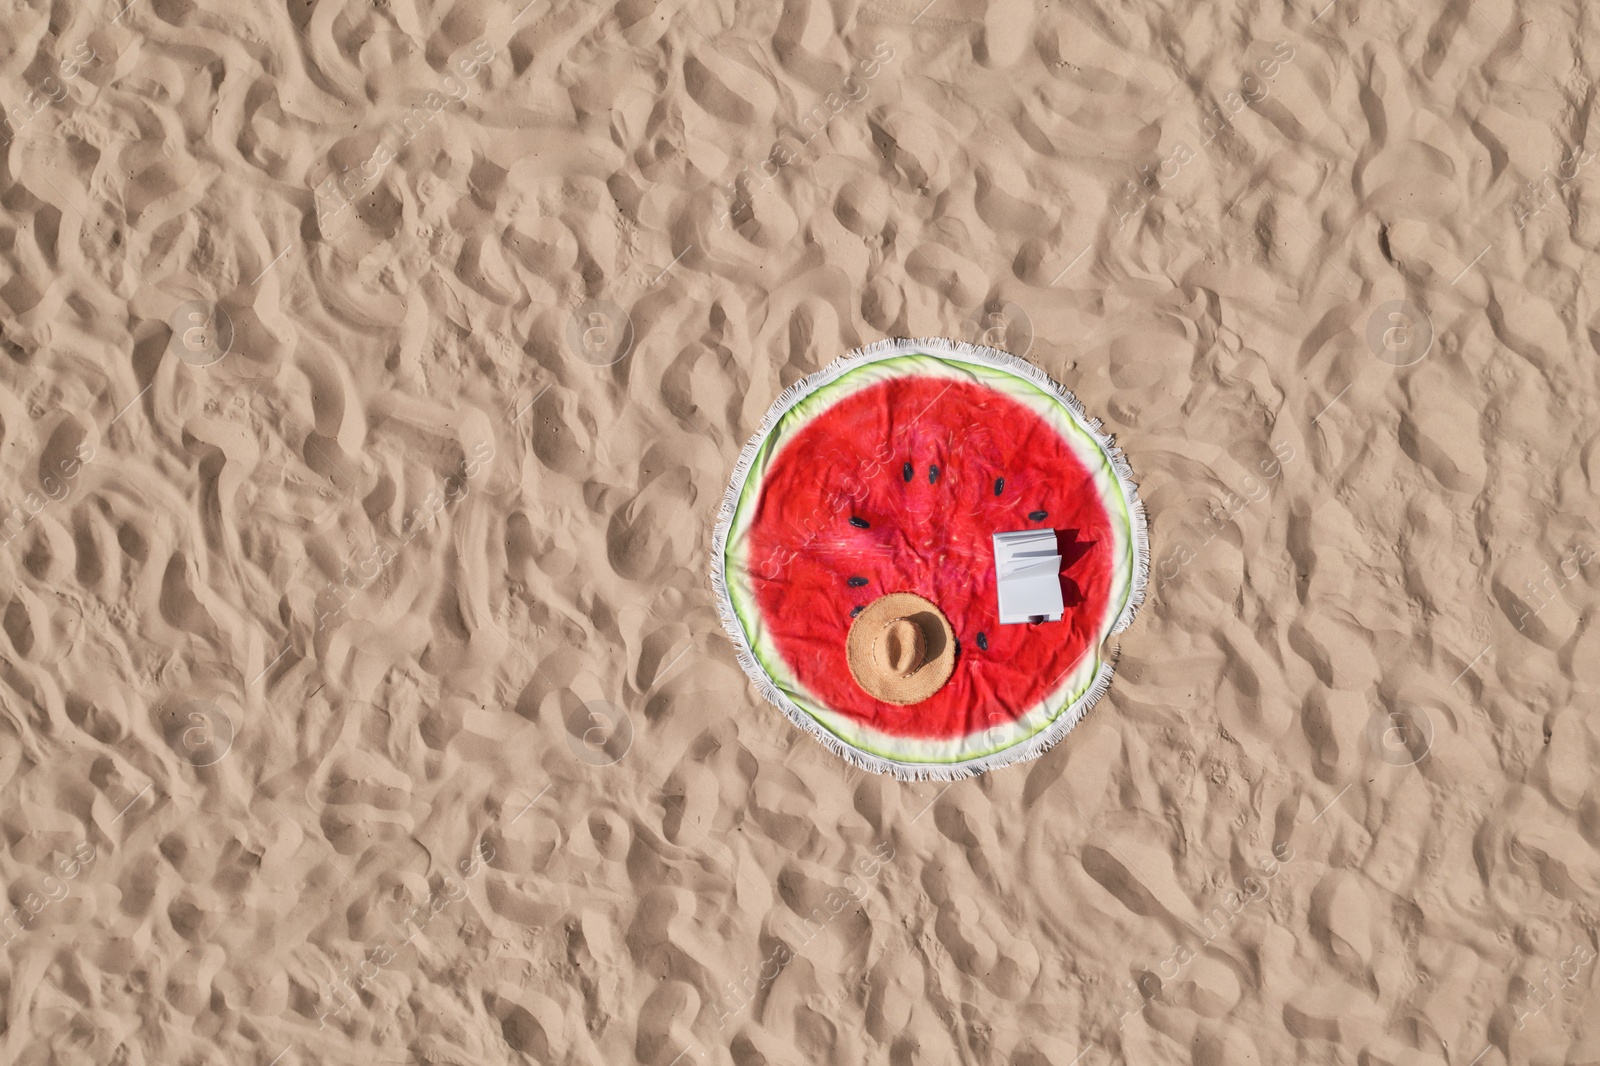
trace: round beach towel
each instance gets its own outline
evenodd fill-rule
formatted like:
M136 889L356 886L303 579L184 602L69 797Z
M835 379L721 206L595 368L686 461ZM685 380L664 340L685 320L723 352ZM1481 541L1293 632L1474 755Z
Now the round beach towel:
M766 699L834 751L858 766L907 778L956 778L1038 755L1066 734L1106 690L1113 674L1106 638L1127 627L1144 595L1149 555L1143 510L1126 460L1069 391L1027 361L998 350L939 339L893 340L856 350L784 391L738 459L715 529L712 575L721 615L742 666ZM913 703L890 702L870 694L852 671L850 632L859 615L872 619L909 593L936 606L939 632L953 633L955 664L934 693ZM1020 537L1032 551L1021 569L1044 570L1048 596L1059 586L1059 619L1047 613L1001 622L999 573L1019 573L1011 562L997 565L996 533Z

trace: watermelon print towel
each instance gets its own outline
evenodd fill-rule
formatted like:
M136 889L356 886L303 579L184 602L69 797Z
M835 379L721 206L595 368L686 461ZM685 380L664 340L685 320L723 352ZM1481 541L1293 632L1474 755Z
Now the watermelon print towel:
M1068 732L1110 685L1112 670L1105 640L1128 625L1144 595L1149 555L1143 510L1127 465L1111 439L1066 390L1034 366L1004 352L941 339L884 341L848 355L785 391L739 458L716 525L712 577L723 619L744 669L767 699L853 764L906 778L958 778L1040 754ZM952 623L958 651L954 673L944 688L919 704L900 706L876 700L857 685L846 663L846 638L854 613L891 592L912 592L931 600ZM1001 625L998 615L992 534L1020 530L1054 531L1066 612L1060 621Z

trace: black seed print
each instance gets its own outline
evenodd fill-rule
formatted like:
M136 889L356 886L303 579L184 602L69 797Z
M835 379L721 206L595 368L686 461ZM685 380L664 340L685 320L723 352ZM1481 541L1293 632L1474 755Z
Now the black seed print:
M1005 480L1003 477L997 478L994 484L994 495L998 497L1003 493L1005 482Z
M914 473L914 467L909 461L903 464L902 472L904 481L909 483L913 479Z
M866 520L856 516L852 516L849 520L851 525L861 529L866 529L870 528L870 523Z
M988 650L988 642L986 636L983 632L979 632L976 638L977 646L982 650Z
M928 478L930 484L936 483L940 474L940 468L936 465L930 465Z
M859 605L850 610L850 617L854 618L855 617L865 610L865 605Z
M868 585L868 579L860 576L852 576L847 581L848 587L862 587Z
M1048 512L1041 510L1030 513L1028 516L1031 521L1042 521L1048 517Z

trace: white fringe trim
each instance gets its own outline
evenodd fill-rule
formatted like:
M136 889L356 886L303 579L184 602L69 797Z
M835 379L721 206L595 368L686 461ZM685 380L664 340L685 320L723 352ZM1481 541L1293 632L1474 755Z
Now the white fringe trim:
M741 452L721 504L714 529L711 576L720 619L734 645L738 662L764 699L778 707L796 725L812 734L830 751L857 767L907 780L957 780L1039 756L1060 741L1108 691L1113 678L1118 649L1103 657L1089 688L1042 731L1026 741L1000 752L954 763L903 762L862 752L826 730L818 721L792 702L773 682L757 660L730 599L725 564L726 546L737 505L757 454L780 419L802 399L860 365L917 352L1000 368L1028 381L1060 399L1108 457L1129 513L1135 557L1134 573L1127 603L1108 633L1115 635L1129 627L1144 599L1150 571L1150 551L1146 516L1129 463L1098 419L1090 417L1073 393L1026 359L1001 350L942 338L888 338L850 352L784 390Z

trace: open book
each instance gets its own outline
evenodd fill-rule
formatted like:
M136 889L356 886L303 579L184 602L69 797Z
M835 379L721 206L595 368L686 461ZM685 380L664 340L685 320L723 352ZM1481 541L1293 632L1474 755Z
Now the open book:
M993 542L1000 623L1011 624L1060 620L1065 610L1059 574L1061 561L1054 529L994 533Z

